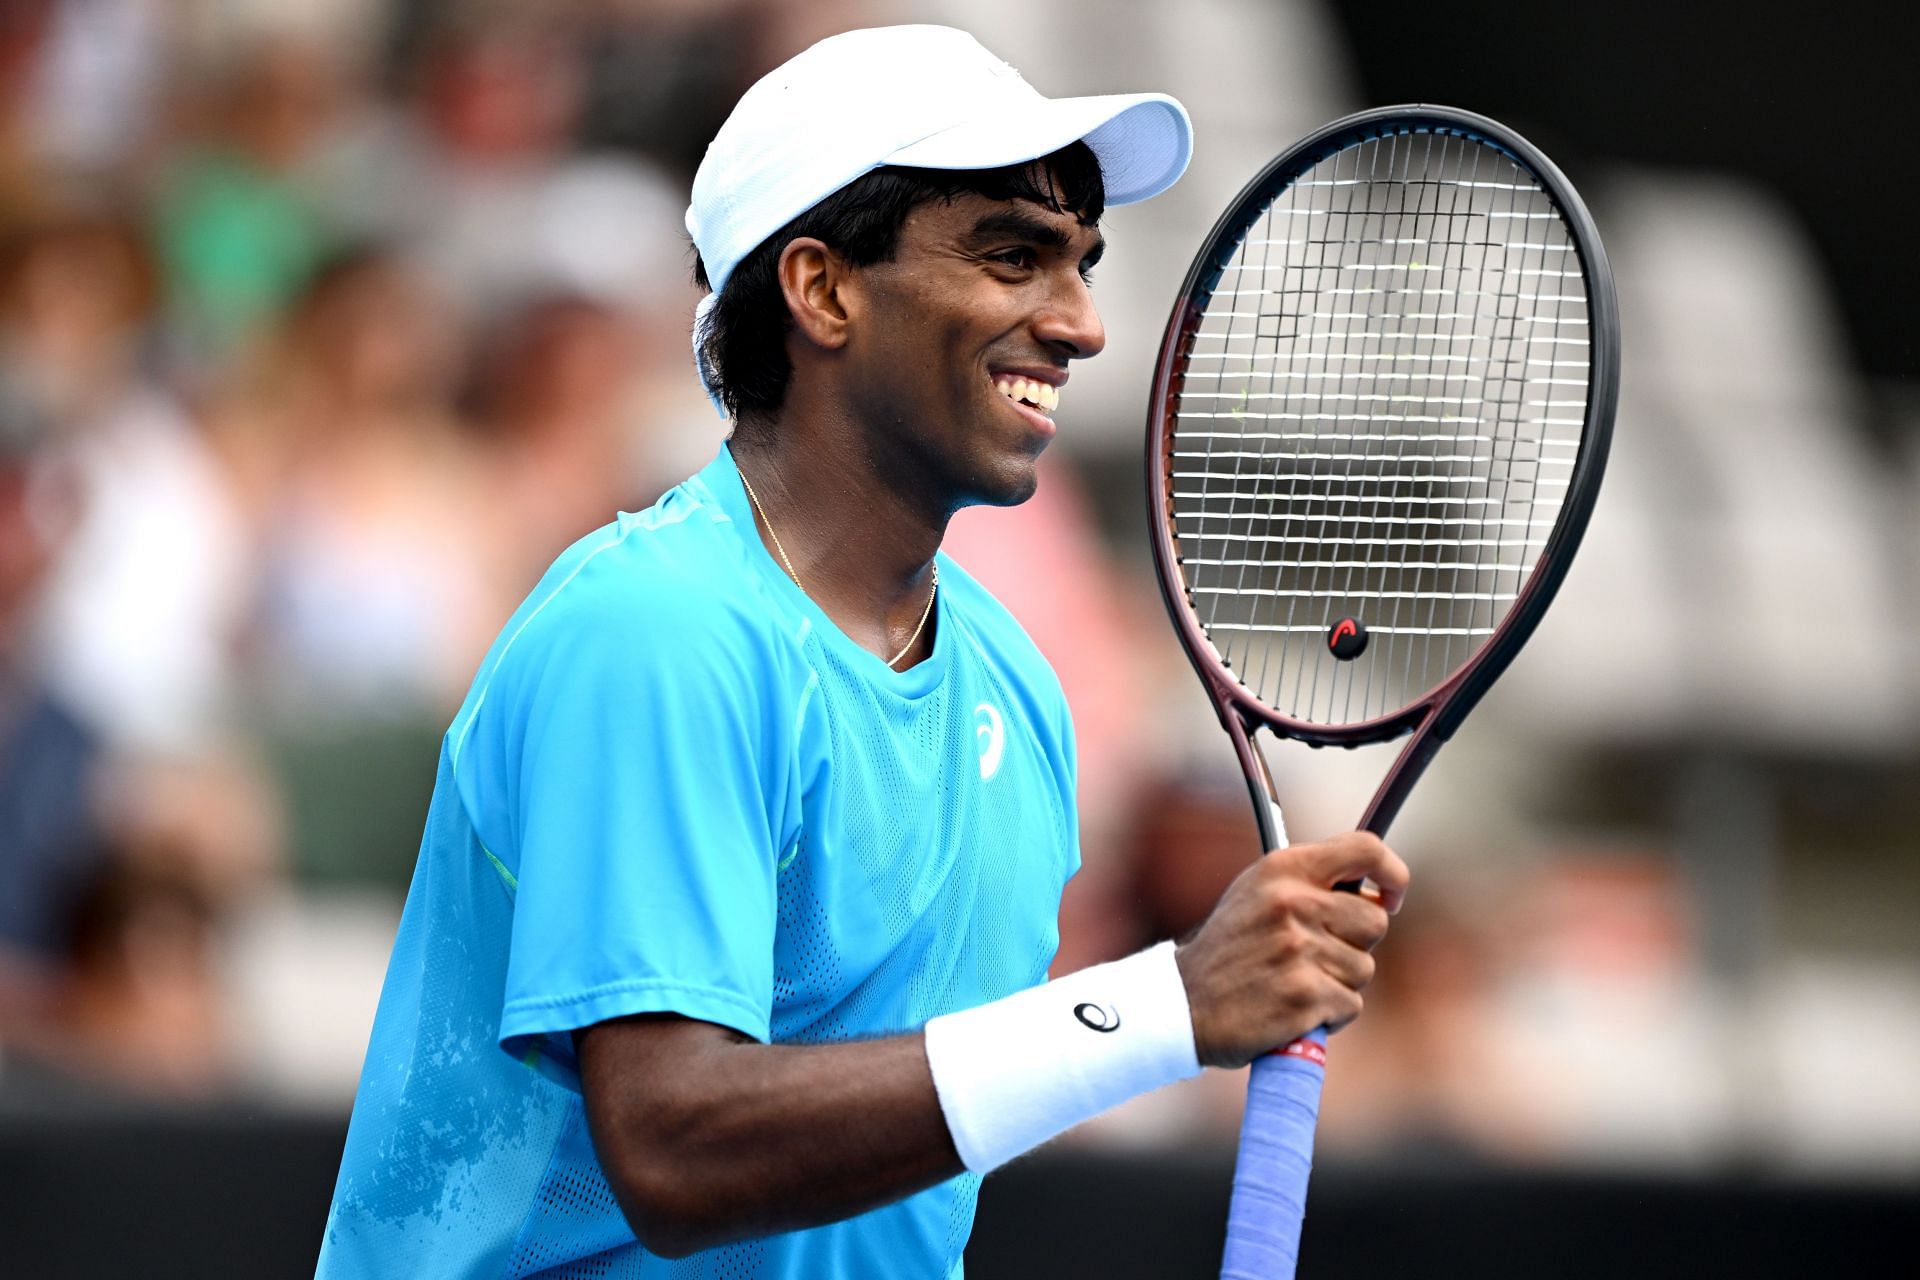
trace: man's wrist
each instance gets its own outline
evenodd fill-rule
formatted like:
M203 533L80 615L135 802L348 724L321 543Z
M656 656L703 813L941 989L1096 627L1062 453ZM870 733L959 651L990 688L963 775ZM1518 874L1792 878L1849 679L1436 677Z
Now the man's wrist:
M1192 1019L1173 944L1168 942L1122 960L1096 966L982 1006L937 1018L927 1024L925 1042L936 1089L958 1152L968 1169L982 1174L1121 1102L1199 1072Z

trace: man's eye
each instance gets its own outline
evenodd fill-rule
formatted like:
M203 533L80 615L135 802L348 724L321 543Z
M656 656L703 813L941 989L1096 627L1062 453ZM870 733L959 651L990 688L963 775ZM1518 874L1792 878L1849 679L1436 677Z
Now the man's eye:
M1036 260L1035 252L1031 248L1021 247L1000 251L991 256L995 261L1019 268L1027 268L1033 266Z

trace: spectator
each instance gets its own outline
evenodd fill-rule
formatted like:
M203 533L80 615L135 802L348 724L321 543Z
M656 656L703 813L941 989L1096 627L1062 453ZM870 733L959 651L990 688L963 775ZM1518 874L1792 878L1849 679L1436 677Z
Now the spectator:
M487 506L501 525L513 531L507 549L518 565L507 573L527 591L564 547L624 510L640 510L658 494L643 492L639 451L645 442L637 416L637 331L628 315L586 297L556 294L513 312L477 353L474 411L488 457L495 495Z
M0 1007L10 1002L6 993L36 982L58 949L58 901L65 884L92 871L98 829L92 795L102 755L97 735L41 681L28 653L29 627L43 584L71 524L72 503L44 445L45 421L13 385L0 379L0 881L7 889L0 897Z
M502 561L494 540L503 533L483 513L480 467L470 440L457 429L449 402L457 349L448 314L434 293L391 253L364 249L320 268L259 360L211 413L212 428L234 470L253 541L265 557L250 641L249 663L280 709L335 718L446 713L507 609L488 573Z
M175 401L147 372L157 287L155 266L135 225L125 216L73 207L50 212L0 247L0 366L17 389L35 402L76 489L76 522L52 566L36 629L47 678L70 706L119 747L143 753L192 755L212 744L227 724L231 654L247 572L238 512L216 460Z
M231 1082L232 1066L214 954L218 909L215 901L186 870L187 861L161 851L109 844L88 856L88 871L69 884L62 914L57 966L26 997L0 1009L0 1037L10 1052L3 1084L8 1094L59 1097L113 1095L150 1099L202 1097Z
M168 153L158 184L153 223L164 266L176 357L192 370L219 369L296 294L333 246L328 225L305 181L344 121L349 86L342 60L325 43L289 36L263 36L236 44L213 67L206 99L189 105L190 139Z
M391 167L395 182L388 196L403 220L407 239L440 286L475 318L500 311L535 293L556 289L585 293L625 307L692 306L686 287L686 242L680 221L685 192L648 164L612 153L580 154L573 149L585 90L583 57L576 31L546 15L491 10L450 23L430 37L419 68L416 129Z
M0 7L0 231L8 230L17 219L30 212L42 198L45 175L40 172L33 139L32 102L33 67L42 55L48 23L49 0L20 0Z

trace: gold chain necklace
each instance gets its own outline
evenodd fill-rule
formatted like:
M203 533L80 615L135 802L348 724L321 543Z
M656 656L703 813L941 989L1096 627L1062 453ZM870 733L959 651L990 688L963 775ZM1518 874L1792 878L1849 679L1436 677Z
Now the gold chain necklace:
M796 587L806 592L780 539L744 472L740 472L740 477L754 510L765 525L786 570ZM938 571L937 563L932 566L932 579L927 602L912 634L904 647L886 663L890 668L895 666L910 653L919 639L930 616L938 587Z

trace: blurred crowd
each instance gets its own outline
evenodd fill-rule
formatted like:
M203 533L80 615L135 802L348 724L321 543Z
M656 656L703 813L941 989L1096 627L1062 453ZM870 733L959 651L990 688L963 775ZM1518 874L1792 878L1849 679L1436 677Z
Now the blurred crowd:
M0 884L0 1092L95 1090L192 1097L233 1087L238 1068L217 954L230 925L289 882L405 887L435 738L494 632L554 554L619 510L644 506L714 447L720 432L685 373L690 258L680 220L686 183L713 118L784 44L775 5L239 4L152 0L5 0L0 5Z
M440 737L493 633L564 546L700 467L725 435L690 372L691 255L680 217L703 145L746 84L821 34L880 21L941 20L970 25L1049 93L1169 88L1193 107L1205 145L1183 190L1115 215L1099 289L1113 343L1087 378L1033 503L956 519L948 549L1004 597L1060 671L1079 726L1085 863L1063 906L1061 970L1191 929L1256 847L1245 788L1165 625L1141 556L1112 541L1138 514L1137 425L1161 314L1186 257L1141 246L1194 243L1216 207L1274 148L1353 104L1317 3L1189 0L1248 39L1200 54L1156 35L1180 7L1125 0L1126 22L1095 27L1080 2L837 0L0 0L0 1113L77 1100L300 1101L345 1110L418 840ZM1397 833L1445 871L1425 875L1327 1097L1329 1144L1521 1156L1574 1149L1709 1153L1732 1125L1723 1041L1753 1025L1704 1004L1698 890L1666 848L1617 838L1623 823L1532 825L1577 733L1543 728L1665 713L1678 694L1636 711L1648 661L1613 624L1643 618L1641 574L1608 540L1644 534L1630 488L1629 458L1588 557L1602 617L1543 632L1525 698L1481 713L1495 727L1450 749ZM1121 1142L1232 1135L1242 1086L1222 1074L1136 1104L1094 1134ZM1386 764L1315 759L1291 784L1308 833L1347 825ZM1538 852L1553 853L1475 871L1488 845ZM1083 59L1081 38L1097 28L1118 42ZM1598 673L1583 683L1552 678L1555 662Z
M691 252L680 221L692 169L716 123L752 78L825 32L900 16L884 5L687 0L670 3L171 3L166 0L0 0L0 884L0 1105L97 1098L184 1100L301 1093L337 1105L357 1063L393 913L410 875L438 739L494 633L555 554L621 510L639 509L710 456L725 433L690 376ZM1046 495L1007 523L968 521L953 547L1009 592L1038 635L1075 636L1071 682L1087 722L1090 842L1124 844L1135 777L1128 728L1096 693L1134 681L1127 636L1151 597L1115 576L1070 463L1060 462ZM1062 963L1075 967L1134 945L1153 929L1110 876L1092 874ZM327 924L327 901L372 904L355 928ZM289 1065L305 1037L333 1067Z

